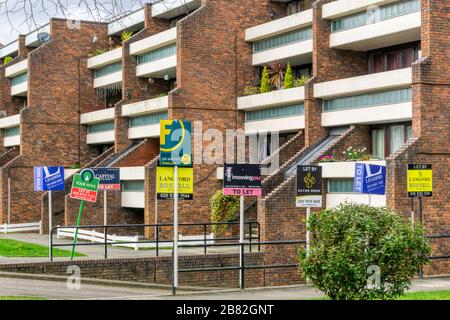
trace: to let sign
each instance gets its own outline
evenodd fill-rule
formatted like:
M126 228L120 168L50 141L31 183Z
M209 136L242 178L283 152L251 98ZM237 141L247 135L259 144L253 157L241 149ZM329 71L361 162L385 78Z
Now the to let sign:
M318 166L297 166L297 188L296 207L322 207L322 167Z
M91 202L96 202L97 198L98 191L100 179L95 176L93 171L89 169L85 169L79 174L75 174L73 180L70 196L70 198L80 200Z
M64 191L65 187L64 178L64 167L60 166L41 166L37 167L34 167L34 191Z
M241 196L262 196L261 181L261 166L257 164L224 164L224 187L223 189L224 195Z
M433 189L433 179L432 164L408 164L407 181L407 189L409 197L431 197Z
M386 167L384 166L377 165L365 163L356 163L355 166L354 191L355 192L367 194L384 195L386 187Z
M157 200L170 200L174 198L174 167L157 167ZM178 199L183 200L193 200L193 168L189 168L180 167L178 170Z
M120 184L120 169L118 168L95 168L91 169L93 170L95 177L99 178L100 179L99 186L99 190L120 190L121 185Z

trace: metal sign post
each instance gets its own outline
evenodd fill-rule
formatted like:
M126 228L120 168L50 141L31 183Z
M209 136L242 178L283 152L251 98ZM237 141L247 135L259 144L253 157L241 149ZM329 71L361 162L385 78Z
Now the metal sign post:
M173 253L174 257L173 268L173 294L176 295L176 289L178 286L178 166L175 166L174 169L174 220L173 224L174 232Z
M240 237L239 241L240 245L240 289L244 289L245 288L244 277L244 227L244 196L240 196Z
M48 219L49 223L48 227L49 233L49 248L50 248L49 252L49 256L50 258L52 257L52 253L50 252L51 248L51 234L53 225L52 218L53 214L52 213L52 192L50 189L48 192Z
M11 224L11 188L10 179L8 176L8 224Z
M104 225L106 226L108 222L107 207L107 193L106 188L103 193L104 197Z
M107 201L107 195L108 197L107 191L120 191L120 168L111 168L108 167L104 168L94 168L90 169L94 172L95 177L100 179L98 191L103 190L104 201L103 206L104 204L104 225L106 226L108 222Z

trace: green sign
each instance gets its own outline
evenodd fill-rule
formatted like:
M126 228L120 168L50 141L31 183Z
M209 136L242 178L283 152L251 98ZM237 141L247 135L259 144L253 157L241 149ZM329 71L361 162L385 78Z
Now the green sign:
M92 170L83 170L82 174L75 174L73 180L72 187L70 195L70 198L92 202L96 202L98 191L100 179L95 177Z

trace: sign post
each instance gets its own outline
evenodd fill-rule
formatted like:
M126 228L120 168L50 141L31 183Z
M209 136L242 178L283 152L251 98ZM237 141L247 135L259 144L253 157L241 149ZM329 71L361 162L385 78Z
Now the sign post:
M240 196L240 235L239 239L240 247L240 288L244 289L245 285L244 268L244 211L244 197L249 196L262 196L261 181L261 166L258 164L224 164L224 187L223 191L224 195L235 196Z
M81 223L83 209L85 201L92 202L96 202L97 198L98 191L100 179L96 177L93 170L89 169L85 169L79 174L75 174L73 178L72 188L71 189L70 198L80 200L80 205L78 214L73 246L72 245L71 260L73 260L74 256L75 250L78 234L78 228Z
M306 218L308 222L310 215L311 211L311 207L320 208L322 207L322 167L318 166L297 166L297 188L296 207L306 207ZM309 255L310 247L310 231L306 227L306 251Z
M52 191L64 191L65 187L64 180L64 167L60 166L40 166L38 167L34 167L34 191L48 191L49 198L48 199L48 219L49 241L49 256L51 259L51 236L53 225L52 195ZM10 197L9 192L7 197Z
M433 187L433 179L432 164L408 164L407 181L407 186L408 198L409 196L414 204L414 198L419 198L419 220L422 225L423 221L423 197L432 197ZM414 214L412 211L412 219L414 222Z
M108 222L107 205L107 191L111 190L114 191L120 191L120 168L93 168L94 176L100 179L98 191L103 190L104 202L104 225L106 226Z
M386 188L386 167L378 165L366 163L355 163L354 192L368 194L369 198L369 206L371 206L371 194L380 195L384 195Z
M173 264L174 270L172 291L175 296L178 285L178 181L178 167L188 167L192 166L192 157L191 124L189 121L167 120L160 120L160 165L163 166L174 167L174 190L173 194L174 208L173 226L174 230L173 245L173 250L174 260Z

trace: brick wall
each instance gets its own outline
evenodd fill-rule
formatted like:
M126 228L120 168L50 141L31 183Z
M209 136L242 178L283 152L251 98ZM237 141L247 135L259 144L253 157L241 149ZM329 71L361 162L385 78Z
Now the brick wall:
M171 285L173 274L173 265L171 257L155 257L151 258L97 260L92 261L88 260L57 262L31 263L25 264L0 264L0 271L11 272L67 276L67 267L73 265L79 266L81 270L81 277L124 281L139 282L149 284L156 284ZM218 271L179 273L179 286L185 286L201 287L232 288L239 287L239 270L228 270L226 271ZM215 255L179 256L179 269L224 267L222 266L239 266L239 256L235 254ZM246 270L245 275L245 281L246 287L264 287L264 270ZM245 256L246 265L262 265L263 254L257 253L250 253Z

